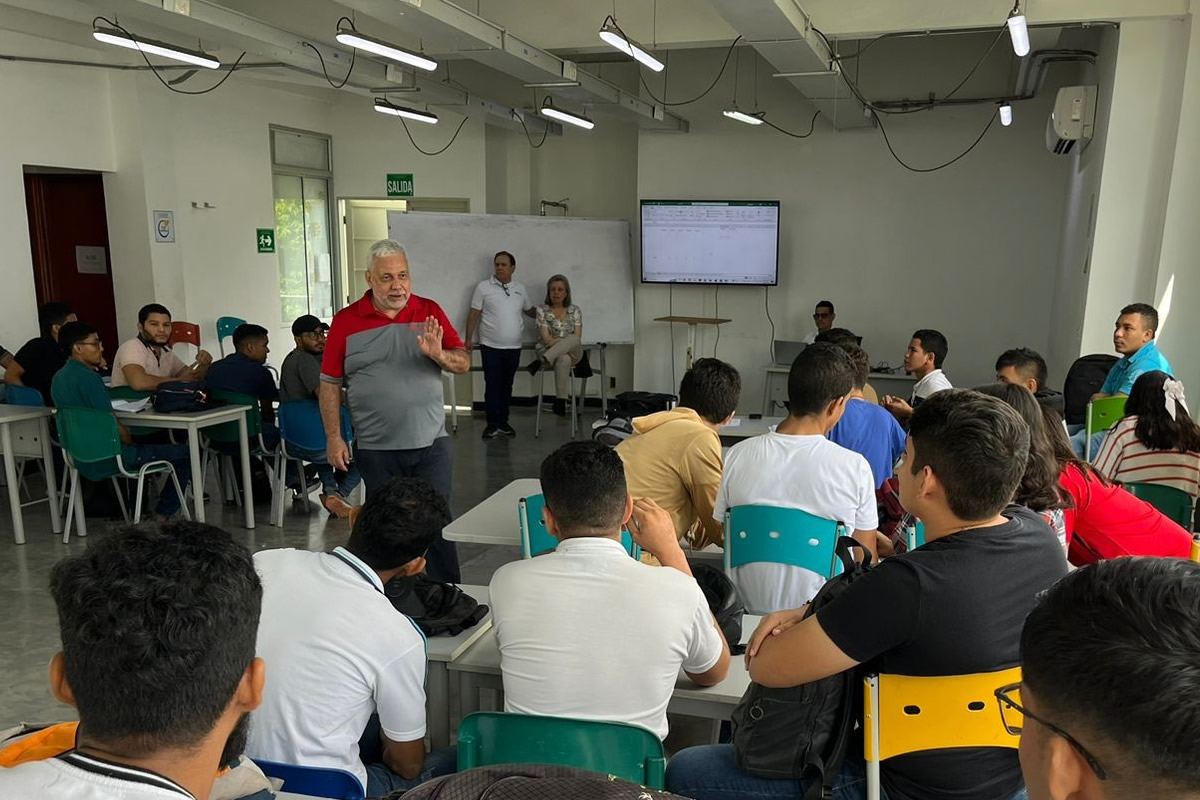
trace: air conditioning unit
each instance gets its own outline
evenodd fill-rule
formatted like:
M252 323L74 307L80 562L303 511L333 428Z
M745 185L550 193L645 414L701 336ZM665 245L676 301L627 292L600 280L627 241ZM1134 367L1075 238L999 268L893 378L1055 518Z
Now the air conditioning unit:
M1047 124L1046 137L1047 148L1054 154L1064 155L1084 149L1093 136L1094 128L1097 92L1096 85L1067 86L1058 90L1053 110Z

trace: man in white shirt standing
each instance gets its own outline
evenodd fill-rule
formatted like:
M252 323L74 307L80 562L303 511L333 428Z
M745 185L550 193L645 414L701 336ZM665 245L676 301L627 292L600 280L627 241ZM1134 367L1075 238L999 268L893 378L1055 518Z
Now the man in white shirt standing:
M396 610L383 592L391 578L420 573L425 565L424 553L450 517L446 503L427 481L398 477L369 494L346 545L327 553L284 549L260 551L253 558L263 582L262 620L257 653L273 667L271 682L252 721L247 755L293 764L341 769L356 775L369 798L412 787L434 776L454 771L455 753L449 749L425 755L425 680L427 661L425 637L412 620Z
M900 422L905 423L912 415L914 408L923 400L933 394L954 387L941 369L948 352L948 344L945 336L937 330L923 329L914 332L904 358L905 371L917 378L909 401L889 395L883 398L883 404Z
M525 327L525 317L532 318L536 315L535 306L523 285L513 280L516 266L515 256L506 251L499 251L494 257L494 275L476 285L473 295L466 328L466 343L468 351L474 346L475 336L478 331L485 386L486 425L482 438L515 437L515 431L509 424L509 411L515 374L518 368Z
M788 417L768 434L749 438L731 448L725 458L723 477L714 508L714 518L723 519L728 508L743 505L764 505L797 508L815 516L844 523L857 539L874 552L878 523L874 478L865 457L828 440L827 435L841 418L854 387L854 363L841 347L821 342L806 347L794 361L788 377ZM749 611L764 614L809 603L828 577L794 565L761 562L735 567L733 578Z
M727 676L731 653L700 588L692 576L669 514L651 500L633 500L627 493L622 460L613 449L590 441L568 443L551 454L541 464L541 483L545 500L544 519L549 532L561 541L552 553L500 566L491 581L490 594L495 629L500 651L506 708L509 712L622 722L642 726L664 739L668 731L666 710L681 668L700 686L715 685ZM628 522L635 541L664 566L651 566L632 559L621 544L621 530Z
M225 531L202 523L178 521L161 526L128 526L92 542L87 549L54 565L49 585L57 610L63 649L50 659L50 690L58 700L77 709L80 720L74 750L0 771L0 798L26 800L191 800L208 798L219 770L237 760L246 741L248 714L261 702L266 667L254 654L262 590L248 551Z
M836 317L834 306L830 300L822 300L815 306L813 317L815 328L806 335L803 341L807 344L813 344L821 333L825 333L833 328Z

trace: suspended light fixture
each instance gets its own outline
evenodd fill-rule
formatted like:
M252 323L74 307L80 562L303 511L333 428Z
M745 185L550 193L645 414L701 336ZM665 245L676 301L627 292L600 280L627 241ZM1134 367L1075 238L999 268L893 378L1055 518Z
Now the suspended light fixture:
M763 122L763 112L756 112L752 114L748 114L739 110L735 107L723 110L724 116L737 121L752 125L761 125Z
M374 111L430 124L435 124L439 122L439 118L433 113L416 109L409 107L396 105L384 98L377 98L374 102Z
M999 107L999 115L1001 124L1006 127L1011 126L1013 119L1013 110L1011 104L1005 103Z
M1007 19L1007 24L1015 54L1019 57L1027 56L1031 50L1026 17L1020 10L1020 0L1017 0Z
M209 69L217 69L220 65L220 60L204 52L180 47L144 37L134 35L112 28L94 25L93 36L97 41L139 51L148 55L154 55Z
M563 122L588 130L594 129L595 124L592 120L585 116L565 111L554 106L550 97L548 95L539 110L540 115Z
M437 62L418 54L396 46L382 40L359 33L352 25L348 28L339 27L335 38L341 44L361 50L410 66L426 71L432 71L438 68Z
M642 46L625 35L617 25L614 17L610 15L605 18L598 36L607 44L633 58L640 63L656 72L661 72L665 67L664 63L653 56Z

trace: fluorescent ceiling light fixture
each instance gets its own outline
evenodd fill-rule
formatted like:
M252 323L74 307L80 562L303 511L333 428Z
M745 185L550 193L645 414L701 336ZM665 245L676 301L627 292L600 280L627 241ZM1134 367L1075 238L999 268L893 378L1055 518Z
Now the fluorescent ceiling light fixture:
M723 115L731 119L751 125L761 125L763 122L761 111L755 114L747 114L735 108L723 110Z
M409 107L396 105L383 98L377 98L374 102L374 110L378 112L422 122L429 124L436 124L439 120L438 116L428 111L423 111Z
M352 29L339 29L335 38L341 44L361 50L404 64L427 71L437 70L438 63L417 53L400 48L378 39L360 33Z
M221 61L206 53L179 47L162 42L142 37L134 37L114 29L104 28L95 28L92 35L97 41L139 51L149 55L155 55L209 69L217 69Z
M543 116L573 125L588 130L593 129L595 125L593 121L585 116L576 114L559 109L552 105L549 96L538 112Z
M610 14L605 20L599 32L599 37L612 47L626 54L655 72L661 72L666 66L635 41L627 37L617 26L614 18Z
M581 83L575 80L561 80L559 81L551 81L528 83L523 84L525 88L572 88L579 87Z
M1027 56L1031 50L1026 17L1020 12L1019 3L1011 10L1007 23L1015 54L1019 57Z
M1013 110L1011 104L1005 103L999 107L999 115L1001 123L1003 126L1007 127L1011 125L1013 120Z

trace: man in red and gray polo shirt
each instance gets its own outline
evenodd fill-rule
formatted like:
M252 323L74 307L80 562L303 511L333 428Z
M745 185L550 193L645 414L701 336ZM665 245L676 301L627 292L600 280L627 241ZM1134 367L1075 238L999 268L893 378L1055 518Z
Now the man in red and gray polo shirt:
M457 374L468 373L471 361L463 343L437 302L412 294L409 267L403 246L392 240L381 240L372 246L366 278L369 288L362 298L334 316L323 356L319 399L327 440L328 463L336 469L346 470L351 455L341 436L339 418L340 392L344 386L355 431L354 453L368 493L381 489L392 476L424 478L449 502L451 494L452 452L445 428L442 370ZM427 574L435 580L460 582L456 548L439 534L428 551Z

